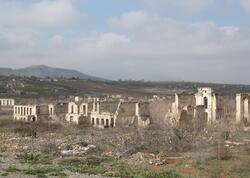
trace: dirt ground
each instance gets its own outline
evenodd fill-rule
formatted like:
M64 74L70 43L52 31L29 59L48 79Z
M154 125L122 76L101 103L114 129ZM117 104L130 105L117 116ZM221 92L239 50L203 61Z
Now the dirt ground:
M158 143L150 136L161 137L155 133L151 134L147 130L141 131L134 128L120 128L101 130L86 126L81 126L53 123L41 123L37 124L19 123L13 121L6 117L0 118L0 177L78 177L91 178L114 177L135 178L139 177L148 178L189 177L205 178L216 177L227 178L231 177L240 178L246 178L250 177L250 132L239 131L227 140L217 144L215 143L186 151L170 151L171 144ZM156 139L161 142L161 138Z

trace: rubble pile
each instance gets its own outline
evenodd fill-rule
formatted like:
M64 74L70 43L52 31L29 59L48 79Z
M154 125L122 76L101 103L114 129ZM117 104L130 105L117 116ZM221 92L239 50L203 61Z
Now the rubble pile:
M61 155L66 156L80 156L92 153L96 151L97 149L98 148L94 145L85 144L79 143L75 143L77 144L63 144L59 146L59 148Z

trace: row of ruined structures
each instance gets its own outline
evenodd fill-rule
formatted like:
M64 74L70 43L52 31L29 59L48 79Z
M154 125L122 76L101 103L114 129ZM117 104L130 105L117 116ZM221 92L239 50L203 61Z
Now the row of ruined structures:
M146 127L156 119L165 120L167 118L171 120L175 119L179 122L194 118L200 120L205 123L213 123L223 118L230 118L236 121L234 123L250 123L249 106L250 98L250 94L236 94L236 96L220 96L211 88L198 88L197 93L180 93L169 99L157 99L156 95L152 99L142 100L138 99L133 101L124 99L114 100L103 100L96 98L90 98L84 99L77 97L70 101L39 104L15 104L14 99L0 99L0 107L12 107L14 120L27 122L43 120L52 121L62 121L77 124L88 124L100 128L112 128L121 125L132 125L140 127ZM160 106L161 111L159 109L159 102L166 104ZM162 116L159 116L159 112L163 112Z
M122 100L116 101L102 101L97 98L80 99L77 96L73 101L63 102L59 102L47 104L35 105L14 105L14 120L27 122L34 121L44 120L51 121L65 121L69 123L80 124L89 124L95 127L102 128L112 128L118 124L135 125L144 126L149 125L150 121L149 116L149 102L127 102Z

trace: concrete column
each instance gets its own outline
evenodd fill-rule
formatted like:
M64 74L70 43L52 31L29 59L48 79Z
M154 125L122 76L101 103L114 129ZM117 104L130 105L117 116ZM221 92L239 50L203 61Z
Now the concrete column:
M241 113L242 107L242 98L241 94L237 94L236 97L236 123L240 123L242 118L242 111Z
M98 101L97 106L97 113L100 113L100 103Z
M93 107L92 111L95 112L95 102L93 102Z
M178 94L175 94L175 113L177 114L179 111L179 98Z
M138 116L140 115L140 112L139 103L136 103L135 106L135 115Z
M247 121L249 120L249 100L247 97L244 101L244 108L243 106L244 110L244 118L248 120Z

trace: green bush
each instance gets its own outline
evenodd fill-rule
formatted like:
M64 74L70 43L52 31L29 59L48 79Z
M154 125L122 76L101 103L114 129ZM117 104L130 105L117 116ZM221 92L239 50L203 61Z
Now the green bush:
M23 170L24 173L28 175L38 175L42 176L48 174L60 174L62 171L62 169L57 167L56 168L50 167L52 168L36 168L32 169L31 167L31 169L27 169Z
M6 170L6 172L11 173L19 172L22 171L15 166L9 166Z
M48 155L39 155L24 153L26 154L23 154L17 155L17 159L20 160L21 163L38 164L51 164L52 162L52 157L51 157Z

